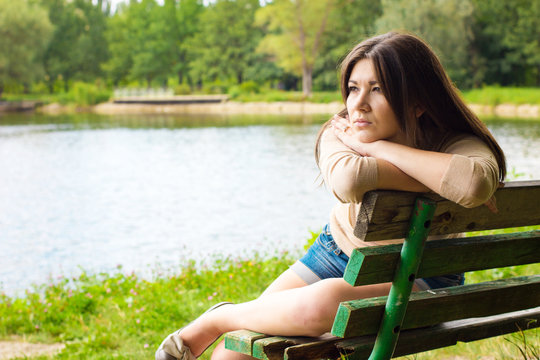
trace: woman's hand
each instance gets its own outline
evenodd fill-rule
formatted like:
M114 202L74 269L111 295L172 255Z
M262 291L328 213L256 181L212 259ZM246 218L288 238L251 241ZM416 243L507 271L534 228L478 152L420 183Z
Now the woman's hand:
M426 192L430 190L428 187L406 174L394 165L374 154L377 144L382 145L388 142L379 140L369 143L362 142L351 127L348 118L343 118L337 115L332 118L332 130L335 135L342 143L360 156L372 157L376 159L377 165L377 189L383 189L398 190L420 192Z
M485 203L484 204L490 211L494 213L498 213L498 209L496 205L496 198L494 194L489 200ZM505 184L502 182L500 182L498 186L498 188L503 188Z
M411 190L410 183L403 189L403 177L396 176L396 171L383 171L387 168L393 170L385 165L389 164L398 169L409 177L415 180L413 189L418 189L420 184L422 188L440 193L441 180L447 168L452 156L451 154L434 152L421 150L408 146L396 143L386 140L377 140L373 142L367 143L360 141L354 130L350 128L351 125L348 119L335 115L331 122L335 136L348 147L360 155L365 156L373 157L378 160L379 168L379 188L384 189Z
M359 154L363 156L370 156L369 151L372 143L367 143L361 142L355 134L352 129L347 115L344 119L338 115L334 115L331 121L331 125L334 133L337 138L347 146Z

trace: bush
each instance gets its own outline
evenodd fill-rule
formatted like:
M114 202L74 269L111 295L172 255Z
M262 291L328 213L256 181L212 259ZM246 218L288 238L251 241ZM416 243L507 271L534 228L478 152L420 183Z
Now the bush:
M84 105L84 106L97 104L99 103L108 101L111 96L111 92L105 89L99 87L95 85L82 82L75 82L72 87L70 92L72 95L72 100L78 105Z
M45 94L49 93L49 89L47 85L43 82L38 82L31 85L31 93L36 94Z
M227 94L231 97L229 98L235 99L239 97L242 93L240 86L236 85L231 87L230 87Z
M256 93L256 94L260 92L260 88L258 84L256 82L252 81L249 81L245 82L240 85L240 89L242 93Z
M174 87L174 94L177 95L186 95L191 94L191 87L187 84L179 84Z
M228 92L228 85L218 80L211 83L203 84L202 91L205 94L227 94Z

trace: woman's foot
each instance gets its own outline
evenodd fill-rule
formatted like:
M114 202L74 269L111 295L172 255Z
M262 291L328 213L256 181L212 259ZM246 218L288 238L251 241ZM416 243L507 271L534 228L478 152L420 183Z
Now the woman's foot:
M199 356L221 336L222 332L215 325L215 321L211 320L214 314L210 314L210 312L222 306L231 303L219 303L208 310L193 322L171 334L165 339L156 352L156 360L172 360L176 359L183 360L191 360L195 359Z

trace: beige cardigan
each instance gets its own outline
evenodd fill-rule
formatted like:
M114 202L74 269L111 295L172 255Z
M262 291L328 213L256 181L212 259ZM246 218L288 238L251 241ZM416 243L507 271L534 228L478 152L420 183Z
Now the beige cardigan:
M365 192L376 189L378 172L376 158L366 157L360 155L342 143L333 133L332 129L327 129L321 137L319 157L319 164L325 185L339 201L330 213L330 227L332 235L337 245L349 256L354 248L392 243L399 241L369 242L360 241L353 233L362 198ZM482 204L493 195L497 188L499 175L497 162L489 147L478 138L472 135L460 135L450 138L441 148L441 152L454 154L442 179L440 195L465 207L474 207Z

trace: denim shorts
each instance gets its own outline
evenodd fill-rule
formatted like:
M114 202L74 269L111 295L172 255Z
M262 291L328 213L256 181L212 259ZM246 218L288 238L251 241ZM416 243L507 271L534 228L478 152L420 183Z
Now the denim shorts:
M311 284L317 281L328 278L342 278L349 258L336 244L331 234L328 223L304 256L291 266L291 269L304 280L307 284ZM420 290L434 289L460 285L464 284L464 273L460 274L452 274L419 279L415 279L415 283Z

